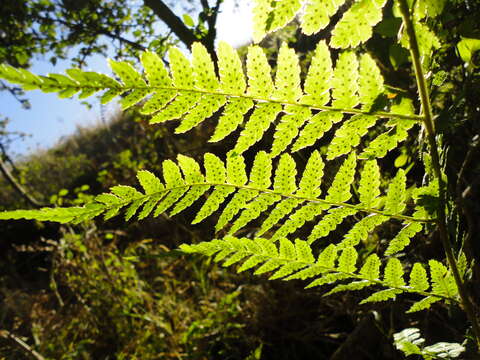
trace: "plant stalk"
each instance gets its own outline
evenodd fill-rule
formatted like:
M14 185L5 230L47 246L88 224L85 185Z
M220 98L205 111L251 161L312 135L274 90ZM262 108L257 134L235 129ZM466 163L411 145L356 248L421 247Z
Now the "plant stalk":
M423 110L423 123L425 127L430 148L430 153L432 160L432 166L439 185L439 199L438 220L437 222L440 236L449 266L456 282L461 300L462 306L471 324L478 349L480 352L480 326L479 321L475 315L474 307L469 297L459 272L447 228L445 208L446 208L446 185L443 179L442 174L436 138L432 109L428 88L426 83L420 58L419 47L409 8L406 0L399 0L400 10L402 15L403 21L409 40L410 52L411 56L421 103Z

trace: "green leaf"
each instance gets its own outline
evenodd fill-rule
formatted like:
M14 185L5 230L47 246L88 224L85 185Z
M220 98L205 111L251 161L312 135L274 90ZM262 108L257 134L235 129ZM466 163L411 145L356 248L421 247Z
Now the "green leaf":
M361 104L363 109L370 110L375 101L384 91L384 82L380 70L371 56L367 52L360 57L359 78L359 89L358 91Z
M183 21L184 22L186 26L190 27L194 27L195 25L194 21L193 20L190 16L190 15L186 13L182 15Z
M297 136L300 128L307 120L311 118L311 114L310 109L292 105L287 105L284 110L286 113L281 119L275 130L274 139L271 152L272 157L279 156L287 147Z
M385 268L384 273L384 282L388 285L394 287L401 287L405 286L405 282L403 278L404 270L403 272L403 267L400 261L396 258L390 258Z
M340 122L343 118L343 114L340 112L327 111L323 111L316 114L309 120L306 125L302 130L299 136L295 142L292 147L292 152L295 152L299 150L312 145L319 139L332 127L333 123Z
M345 0L309 0L306 4L305 10L302 18L301 25L303 33L310 35L318 32L324 28L328 25L330 21L330 17L335 14L340 6L342 6Z
M273 83L271 76L271 68L264 53L263 49L257 46L250 46L248 49L246 67L247 67L248 85L247 95L260 98L269 98L275 89Z
M390 183L388 187L386 201L384 211L390 214L399 214L403 212L405 208L406 194L406 176L404 170L400 169L397 173L395 177Z
M250 118L246 124L244 129L241 133L233 151L234 152L240 154L244 152L261 139L264 133L270 126L282 109L281 104L271 103L259 103Z
M241 95L245 92L246 84L245 78L242 67L242 64L236 51L227 43L223 41L219 41L217 51L219 72L222 91L236 95Z
M358 256L357 252L356 251L353 247L347 247L342 250L342 251L338 261L338 271L345 273L354 273L356 270L356 263Z
M371 209L375 208L379 205L380 187L380 170L376 160L365 161L361 174L358 192L361 204L366 208L370 208Z
M277 68L275 80L275 89L271 98L289 102L296 102L301 97L302 93L300 86L300 68L297 56L294 50L288 47L286 43L283 43L279 50L279 54L277 58Z
M326 201L335 202L345 202L349 200L351 196L350 188L353 182L354 178L356 163L356 158L355 153L350 153L350 155L345 159L337 173L329 189L327 194Z
M360 302L360 304L363 304L371 302L380 302L387 301L391 299L395 299L397 295L401 293L402 291L398 289L385 289L387 290L382 290L374 293Z
M367 134L369 128L375 125L378 119L376 116L365 115L363 114L358 114L345 121L342 125L336 132L334 137L327 150L327 159L330 160L348 153L360 144L361 137Z
M332 82L332 87L333 89L332 96L334 100L331 106L338 108L353 108L359 103L359 99L357 95L358 87L358 80L359 76L358 69L359 64L355 53L351 51L345 51L340 54L337 61Z
M197 89L211 91L217 90L219 87L219 82L216 76L215 71L214 65L208 52L206 48L200 42L195 42L192 46L192 64L194 72L195 86Z
M305 81L304 88L306 95L302 97L301 103L316 105L324 105L330 101L330 94L331 80L333 76L332 62L330 56L330 52L325 42L326 41L320 41L317 46L308 71Z
M336 25L332 32L332 38L330 43L330 47L341 48L355 47L369 39L372 35L372 27L382 20L382 9L386 2L386 0L378 0L374 1L370 0L357 0L348 11L344 13L341 19Z
M425 269L420 263L415 263L410 273L410 277L409 286L416 290L423 291L427 290L430 287L426 270Z
M329 213L323 217L321 221L316 224L308 237L308 242L311 244L318 239L323 238L330 234L330 232L336 229L339 224L347 217L356 214L358 210L347 207L337 207L329 210Z
M148 51L141 54L141 61L143 66L145 70L146 77L150 86L154 87L156 86L161 87L165 87L172 86L172 81L165 67L161 58L155 53Z

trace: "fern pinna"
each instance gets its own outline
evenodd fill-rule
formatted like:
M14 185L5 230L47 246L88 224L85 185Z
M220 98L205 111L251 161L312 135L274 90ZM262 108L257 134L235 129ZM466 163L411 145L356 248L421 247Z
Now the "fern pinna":
M106 103L118 97L123 110L138 104L142 114L149 116L151 125L179 119L175 133L187 132L218 112L220 116L210 141L219 141L237 131L237 141L224 161L213 154L205 154L202 168L198 161L180 154L176 161L163 161L163 180L143 169L137 175L142 191L130 186L113 186L110 193L98 195L93 202L82 207L8 211L0 213L0 219L28 219L78 223L103 215L106 220L124 209L126 220L164 213L175 215L198 201L203 203L193 220L194 225L218 211L217 239L180 247L184 252L206 254L228 266L240 262L238 272L256 267L256 274L270 272L272 278L309 280L307 287L335 284L329 293L370 288L372 293L361 302L385 301L403 293L415 293L421 297L408 311L423 310L439 300L467 304L461 285L466 266L457 267L456 263L467 264L463 254L454 260L446 249L450 268L435 260L428 261L428 267L416 262L406 270L397 256L427 224L444 222L444 208L441 204L433 212L425 203L425 199L445 198L429 104L422 71L431 50L439 41L422 21L427 16L437 16L433 0L417 1L413 10L402 0L393 4L404 17L405 29L400 43L411 51L425 114L415 115L412 99L397 96L394 103L387 100L383 77L374 59L366 52L353 48L369 39L373 28L381 19L385 0L357 0L345 11L333 30L330 42L319 41L313 54L306 74L302 76L298 58L294 50L283 44L278 53L275 76L262 48L256 45L249 46L244 65L234 49L225 42L218 43L215 65L205 47L199 43L193 44L190 61L179 49L170 48L167 68L159 55L146 51L141 56L142 72L127 62L109 61L115 77L78 69L67 70L66 74L35 75L26 70L4 65L0 66L0 77L27 90L37 89L67 98L77 94L80 99L102 92L101 102ZM255 40L259 42L267 33L284 26L303 8L300 23L305 34L313 34L325 28L333 14L346 5L344 0L256 0L254 10ZM432 169L427 185L421 187L407 186L406 171L400 170L389 180L382 176L377 160L399 146L417 124L425 126L430 140ZM395 237L389 240L382 256L358 251L373 231L388 222L403 224ZM269 151L256 152L253 164L247 166L243 154L261 139L272 125L274 133ZM298 166L295 153L306 148L312 149L305 166ZM337 242L329 235L343 224L353 224ZM259 224L252 236L240 237L240 231L253 222ZM323 156L316 148L317 141L331 138ZM339 166L331 182L323 171L332 164ZM309 232L304 240L294 239L300 230ZM341 48L333 56L329 48ZM412 12L416 20L414 27L411 21ZM417 42L415 31L421 35Z

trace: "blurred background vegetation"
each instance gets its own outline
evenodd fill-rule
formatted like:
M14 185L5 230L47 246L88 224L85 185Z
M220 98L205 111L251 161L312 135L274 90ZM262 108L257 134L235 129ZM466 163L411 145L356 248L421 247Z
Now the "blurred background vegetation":
M121 218L87 223L75 227L31 221L1 222L0 230L0 359L278 359L401 359L402 355L392 347L392 334L408 326L420 327L428 341L464 341L466 321L461 313L445 305L439 305L420 315L404 315L410 301L359 307L354 293L325 298L319 290L304 290L301 282L267 282L266 278L230 272L204 258L186 257L174 250L182 243L195 242L212 237L213 219L193 227L189 223L197 209L193 208L173 219L166 216L125 224ZM174 158L180 153L199 159L206 151L223 156L231 147L232 137L219 144L206 143L213 130L214 119L181 136L173 136L173 124L149 126L147 120L134 110L118 113L95 126L82 128L53 147L20 157L9 157L9 143L23 134L5 132L6 118L0 124L1 176L0 209L52 206L80 205L115 184L135 184L135 172L145 168L159 175L161 160ZM201 41L212 51L216 36L215 21L222 0L165 2L154 0L137 1L71 0L4 0L0 9L0 62L29 68L35 55L49 55L51 63L67 58L79 67L93 54L113 52L115 57L134 61L139 51L149 48L163 55L172 43L188 47L194 41ZM453 232L471 259L480 261L479 196L480 167L478 163L480 78L480 3L476 1L449 0L437 22L429 24L441 40L432 61L430 78L435 109L449 166L447 171L458 212ZM375 36L363 47L377 60L390 87L388 96L392 99L405 93L416 99L414 81L406 51L395 43L400 24L387 5L384 20L374 28ZM285 41L299 53L304 67L319 38L328 38L330 27L313 37L304 37L293 26L287 28L262 41L273 65L279 45ZM423 143L422 133L413 133L405 144L382 160L384 166L407 169L421 183L420 160L410 155ZM441 252L434 234L423 234L415 246L411 246L406 258L421 260ZM20 90L3 83L1 87L27 107L29 98ZM388 227L382 229L366 246L377 246L391 231ZM268 142L261 142L246 155L269 146ZM478 267L469 275L478 282ZM475 294L480 297L480 285Z

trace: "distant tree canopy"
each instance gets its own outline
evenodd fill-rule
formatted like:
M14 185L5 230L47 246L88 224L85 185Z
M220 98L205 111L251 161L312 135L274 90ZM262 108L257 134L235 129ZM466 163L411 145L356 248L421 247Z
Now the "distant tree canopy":
M165 42L178 40L188 46L195 41L201 41L208 47L212 48L215 35L215 24L219 8L223 0L208 1L200 0L165 1L157 0L118 0L114 1L100 0L3 0L0 9L0 62L17 66L28 67L33 57L37 55L46 55L53 64L59 59L65 59L72 54L66 54L71 49L77 46L72 62L82 65L87 57L96 53L105 54L108 45L112 45L117 57L134 57L138 50L150 49L155 50ZM196 23L190 22L187 26L173 11L180 9L186 13L199 12L199 17ZM162 31L161 23L167 26L168 31Z
M108 50L113 51L116 58L131 59L138 58L138 52L147 49L161 53L167 44L178 41L189 47L194 41L201 41L212 53L216 34L215 24L222 0L184 0L178 1L142 0L3 0L0 9L0 63L6 63L18 67L28 68L35 57L44 58L54 64L60 59L71 59L72 64L81 67L85 64L88 57L95 54L106 56ZM8 86L0 81L0 90L7 90L25 107L29 107L28 101L22 97L23 93L19 88ZM198 13L198 18L195 22L187 14L183 19L175 14L180 11L186 14Z

